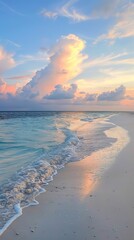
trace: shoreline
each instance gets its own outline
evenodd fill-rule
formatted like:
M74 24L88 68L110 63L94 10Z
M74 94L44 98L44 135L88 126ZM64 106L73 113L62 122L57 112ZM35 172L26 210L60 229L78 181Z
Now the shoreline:
M97 213L101 211L96 212L98 208L98 203L96 199L100 199L100 204L102 196L98 194L104 189L104 203L105 201L105 197L107 198L104 187L107 177L108 172L112 172L112 176L113 175L112 171L119 162L122 152L125 152L130 147L132 140L124 150L117 156L117 160L104 174L99 182L99 184L92 174L104 164L103 159L98 162L98 158L97 153L94 153L90 156L80 161L76 162L68 163L65 168L60 170L56 176L54 176L54 181L49 183L49 184L45 189L47 190L46 193L39 195L36 199L40 203L35 207L29 207L23 210L23 215L19 218L5 231L1 237L2 240L19 239L27 239L31 240L36 239L44 239L45 236L48 240L59 239L90 239L96 239L100 240L109 239L116 239L116 235L112 233L107 239L106 236L100 236L101 230L97 231L95 225L96 227L96 221L93 226L94 217L95 219L97 216L97 220L104 215L103 211L101 216ZM112 117L113 121L118 125L125 128L126 126L126 119L122 126L119 120L123 121L123 117L119 118L121 114ZM124 118L128 119L133 122L131 117L124 117L128 115L123 113ZM128 238L120 238L126 240L133 240L127 237ZM104 206L102 203L101 209L105 210ZM130 132L132 129L126 129ZM97 186L94 188L95 184ZM133 136L134 139L134 133Z

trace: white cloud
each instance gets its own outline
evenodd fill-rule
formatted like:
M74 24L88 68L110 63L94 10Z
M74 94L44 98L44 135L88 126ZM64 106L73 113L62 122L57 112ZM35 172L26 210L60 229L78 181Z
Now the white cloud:
M49 11L45 9L41 11L41 15L45 16L44 17L52 18L56 19L54 18L61 17L65 17L74 21L77 22L85 21L90 19L90 17L84 14L83 14L77 10L73 7L74 3L78 1L79 0L71 0L69 1L61 7L60 8L55 10L56 11Z
M24 64L28 62L37 62L35 61L39 62L40 61L45 63L46 61L48 64L49 60L49 57L46 51L40 51L32 55L21 55L18 57L17 64L18 65Z
M134 4L133 2L129 2L129 3L123 6L121 10L116 16L116 23L111 28L108 32L108 33L102 35L98 37L96 41L94 42L95 44L103 40L110 40L115 41L113 40L118 39L132 37L134 36Z
M129 54L126 52L121 52L123 53L114 54L114 53L104 56L106 55L103 55L95 59L90 60L86 61L83 65L84 68L101 66L105 67L104 66L112 65L110 66L115 65L132 65L134 61L132 58L127 58L125 57Z
M82 63L87 59L87 55L83 54L82 52L85 47L85 41L84 41L75 35L69 34L71 35L61 37L61 38L57 43L51 50L50 57L50 61L48 65L48 66L37 72L30 82L22 89L22 93L26 91L31 89L31 92L36 93L38 92L40 97L43 97L44 95L49 93L54 89L55 85L60 84L65 84L65 83L79 75L82 71Z
M106 56L102 56L96 59L88 60L88 56L83 53L86 45L85 41L77 36L72 34L66 36L62 36L56 44L49 53L49 63L47 67L45 67L36 73L29 83L17 91L16 91L15 86L10 86L5 83L1 78L0 83L0 106L2 110L4 107L14 109L28 110L37 109L53 109L50 107L58 106L60 109L60 105L64 105L63 108L67 110L66 106L71 106L71 110L76 104L84 105L88 106L89 102L93 104L104 104L111 101L120 101L124 99L133 100L131 96L126 96L126 89L123 85L111 91L104 91L104 81L99 83L99 87L96 95L96 89L91 87L93 78L89 84L85 86L83 81L70 85L70 87L66 87L71 80L76 81L76 77L85 69L97 67L97 69L107 66L111 65L126 64L130 64L133 62L128 58L128 53L124 52L120 54L111 54ZM10 66L15 63L14 62L13 56L2 49L0 57L0 61L12 63ZM28 55L25 59L25 61L33 60L33 57ZM13 78L16 79L23 79L25 76L17 76ZM106 83L105 87L108 86L110 79ZM113 86L119 86L118 82ZM76 89L78 84L78 90ZM103 93L97 93L101 91ZM10 79L13 79L11 76Z
M110 1L104 0L100 0L99 3L95 4L94 5L92 10L90 13L90 5L85 5L87 4L83 2L83 6L84 4L86 7L86 11L88 8L88 15L81 12L73 6L80 0L69 0L71 1L67 1L63 6L58 6L60 7L54 10L50 10L44 9L41 11L41 15L48 18L52 19L56 19L58 17L65 17L75 22L79 22L83 21L99 19L101 18L106 19L113 16L117 13L118 7L122 5L123 4L125 0L114 0Z

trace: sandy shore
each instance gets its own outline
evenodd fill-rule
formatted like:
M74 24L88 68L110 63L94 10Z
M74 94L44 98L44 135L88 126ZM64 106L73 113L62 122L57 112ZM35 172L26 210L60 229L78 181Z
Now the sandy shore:
M101 153L95 153L81 161L73 163L69 163L65 168L59 171L58 175L54 177L54 181L49 184L46 188L47 192L36 197L40 204L35 207L30 207L23 210L23 215L14 222L0 238L2 240L38 240L90 240L94 239L101 240L111 240L115 239L126 240L134 240L134 190L133 192L134 176L133 172L134 166L133 158L134 154L134 114L124 113L112 118L112 122L128 130L131 141L129 143L120 153L114 162L104 173L99 181L95 177L94 172L105 164L103 157L98 160Z

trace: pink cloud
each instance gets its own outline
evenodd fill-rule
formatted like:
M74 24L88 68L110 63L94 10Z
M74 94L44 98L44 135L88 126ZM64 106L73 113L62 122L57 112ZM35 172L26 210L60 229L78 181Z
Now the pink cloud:
M2 94L6 95L8 93L15 94L16 92L16 86L14 85L8 85L1 77L0 80L0 94Z
M8 53L4 48L0 46L0 75L1 75L7 70L15 66L15 64L16 64L12 53ZM16 86L14 85L9 85L5 82L3 78L0 77L0 92L1 94L5 94L10 93L15 94L16 90Z
M11 53L6 52L2 46L0 46L0 74L1 74L6 71L6 70L11 68L15 66L15 60L13 58L13 54Z
M65 84L72 79L79 75L82 71L83 70L82 65L85 59L87 59L87 55L83 54L82 52L85 47L85 41L81 39L75 35L69 34L71 35L61 37L61 38L53 48L51 49L50 54L50 62L47 67L37 72L36 74L28 84L22 89L21 94L25 94L25 92L30 93L31 92L36 94L37 92L39 98L42 98L44 95L49 93L54 89L55 85L61 84Z
M110 102L112 101L112 106L117 100L119 104L125 100L133 100L133 98L126 94L126 89L123 85L111 91L104 92L95 94L91 92L81 92L81 85L79 90L76 84L71 84L69 88L70 81L76 77L85 69L89 66L89 61L85 60L89 57L83 53L85 46L85 41L81 39L77 36L72 34L70 35L61 37L60 39L52 49L49 53L50 60L48 66L41 70L37 72L33 78L25 86L20 88L16 90L17 86L13 85L9 85L0 77L0 109L3 110L57 110L71 110L75 109L76 111L76 106L88 110L92 106L100 108L99 107L101 104L107 106L111 104ZM1 72L3 73L7 68L12 67L15 63L13 56L2 49L0 57L0 61L2 61L3 65ZM112 55L104 60L103 64L108 61L114 60L122 55ZM96 61L98 65L102 64L102 58ZM20 76L16 76L16 80L20 78Z
M134 3L130 2L128 4L124 5L121 9L120 14L119 12L116 16L116 23L112 26L108 32L108 33L102 35L98 37L98 39L94 42L95 44L99 42L99 41L106 40L112 40L114 43L114 40L118 38L118 39L132 37L134 36Z

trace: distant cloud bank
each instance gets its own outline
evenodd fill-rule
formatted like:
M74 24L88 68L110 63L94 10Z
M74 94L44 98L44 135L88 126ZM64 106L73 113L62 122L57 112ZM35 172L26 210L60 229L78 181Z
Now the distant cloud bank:
M34 76L25 86L17 88L17 85L11 85L7 84L3 77L0 78L0 110L39 110L52 109L56 105L58 109L64 105L66 111L66 106L71 106L71 109L77 105L87 107L93 104L98 104L101 102L108 102L128 100L130 101L134 99L132 96L127 95L126 91L126 87L122 85L111 91L107 91L99 93L91 93L88 91L81 91L81 86L77 84L77 77L86 69L92 66L98 66L107 64L107 62L115 61L119 61L120 57L125 56L124 53L117 55L112 55L104 58L104 57L93 61L89 59L88 55L84 53L86 43L84 40L73 34L70 34L66 36L62 36L56 44L49 51L49 61L48 65L39 71L36 72ZM13 67L16 63L13 57L13 54L7 52L2 48L0 48L0 71L1 77L6 70L7 69ZM70 82L75 80L75 84Z

